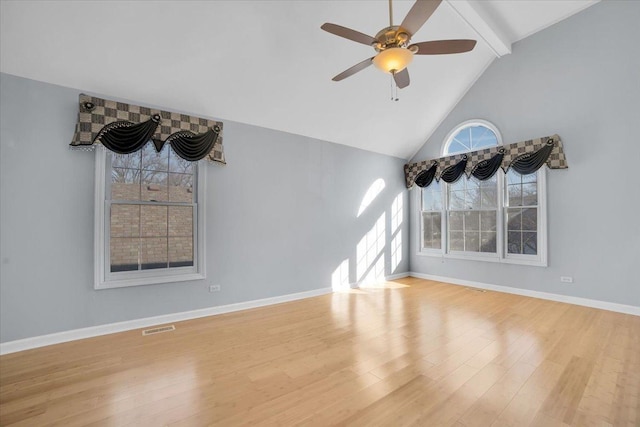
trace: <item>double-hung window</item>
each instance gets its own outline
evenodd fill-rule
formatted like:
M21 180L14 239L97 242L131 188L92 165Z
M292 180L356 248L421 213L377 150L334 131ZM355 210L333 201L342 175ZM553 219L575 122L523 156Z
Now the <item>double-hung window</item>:
M98 149L96 155L96 226L95 246L96 259L95 287L98 289L200 279L204 279L203 210L204 187L203 171L196 163L183 160L167 145L158 153L150 141L141 151L124 155L116 154L104 149Z
M455 183L433 182L428 186L419 190L421 200L420 231L420 254L478 260L536 265L546 265L546 239L545 180L544 169L529 175L522 175L510 169L506 175L500 170L489 179L482 181L472 176L468 180L464 173ZM443 155L448 155L469 152L501 144L498 130L488 122L475 120L461 124L450 133L443 146Z

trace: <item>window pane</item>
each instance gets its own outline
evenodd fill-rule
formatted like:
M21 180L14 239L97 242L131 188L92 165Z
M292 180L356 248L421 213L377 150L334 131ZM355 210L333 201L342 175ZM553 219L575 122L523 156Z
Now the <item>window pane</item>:
M441 212L422 212L423 226L423 248L440 249L441 247Z
M190 266L194 265L193 256L193 208L189 206L188 207L176 206L170 206L169 210L169 262L171 267Z
M465 231L479 231L480 227L480 222L479 224L480 216L480 211L472 211L470 212L465 212Z
M465 231L464 235L465 239L465 251L472 252L479 252L480 248L480 233L477 231Z
M436 249L441 249L442 240L441 219L441 213L436 213L438 214L433 214L432 218L433 236L432 240L432 244L431 248Z
M148 142L141 151L142 151L142 169L152 171L156 171L167 172L169 164L169 148L165 146L160 153L156 152L155 146L152 142Z
M522 209L507 209L507 213L508 223L507 229L517 231L522 230Z
M449 154L472 151L492 146L496 146L498 142L496 134L488 127L482 124L468 124L458 128L456 133L453 134L445 149L445 155Z
M537 232L522 232L522 238L523 242L522 247L523 253L526 254L537 255Z
M523 202L523 206L533 206L537 205L537 183L527 183L522 185Z
M481 247L480 252L497 253L497 232L481 232Z
M497 177L497 173L490 178L486 180L477 180L481 188L496 188L498 180ZM475 177L471 179L475 179Z
M459 190L463 190L466 188L466 184L467 180L463 177L460 177L458 180L452 183L448 184L448 188L451 190L455 190L455 191Z
M166 172L144 171L142 173L142 200L149 201L168 201L168 175Z
M141 208L141 235L144 237L166 237L167 235L168 224L167 219L167 206L149 206L143 205Z
M537 182L537 172L533 172L535 173L525 175L521 175L522 181L524 183L530 183Z
M168 268L168 261L167 238L165 237L157 238L155 237L141 238L141 268L145 270L149 269Z
M456 135L452 140L457 143L461 149L460 151L471 151L470 135L471 136L469 128L462 128Z
M449 196L449 208L452 209L464 209L465 207L464 196L465 191L450 191Z
M451 251L464 251L464 236L463 232L456 232L452 231L449 233L450 239L449 246Z
M497 138L491 129L484 126L473 126L469 128L471 132L472 149L475 150L491 146L497 145Z
M482 211L480 214L480 229L484 232L489 231L496 232L497 216L497 211Z
M496 187L492 188L481 188L481 209L495 209L497 206L497 188Z
M140 237L140 205L125 205L111 204L110 231L110 237Z
M537 208L527 208L522 210L522 230L531 231L537 231Z
M451 211L453 212L449 212L449 229L453 231L463 231L464 229L464 212L456 211Z
M169 222L168 235L172 237L191 237L193 234L193 208L190 206L169 206L168 210Z
M111 159L112 159L111 163L112 167L116 168L139 169L140 167L141 156L141 152L139 151L134 153L128 154L124 154L110 153Z
M138 170L119 168L113 168L111 174L111 200L140 200L140 175Z
M522 188L520 184L514 185L508 185L508 206L522 206Z
M509 170L506 175L508 184L518 184L518 185L522 183L522 175L521 175L513 170L514 169L509 169Z
M169 151L169 172L173 172L191 174L193 173L193 163L183 159L176 154L171 148Z
M463 152L469 151L468 147L455 140L448 145L447 153L444 154L449 154Z
M136 205L123 205L111 204L110 229L110 272L138 270L139 255L140 215L140 206Z
M481 201L480 190L478 186L472 185L474 186L469 186L465 193L465 209L479 209L481 206Z
M129 271L134 271L139 269L139 251L140 239L137 237L128 237L124 238L118 237L112 237L110 240L110 272Z
M441 185L434 180L428 187L422 189L422 196L423 210L429 211L442 210L442 196L440 186Z
M192 237L169 237L169 267L177 267L192 266L194 265L193 256L193 241Z
M508 238L507 243L508 253L518 254L522 254L522 245L521 243L522 233L518 231L508 231Z
M194 195L193 190L193 175L187 174L169 173L169 200L173 202L185 202L189 203L193 202Z

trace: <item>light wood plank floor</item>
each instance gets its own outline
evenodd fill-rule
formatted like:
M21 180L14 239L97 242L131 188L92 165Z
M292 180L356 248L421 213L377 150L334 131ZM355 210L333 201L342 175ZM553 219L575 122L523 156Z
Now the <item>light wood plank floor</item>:
M259 425L450 426L640 426L640 317L495 292L484 293L438 282L409 278L388 283L380 288L338 293L284 304L178 323L176 331L144 337L137 330L5 355L0 358L0 424L4 426L86 425L141 426Z

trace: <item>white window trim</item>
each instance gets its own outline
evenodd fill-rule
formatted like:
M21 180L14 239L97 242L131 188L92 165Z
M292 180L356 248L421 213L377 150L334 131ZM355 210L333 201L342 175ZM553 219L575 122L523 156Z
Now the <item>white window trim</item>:
M441 156L445 156L458 154L463 152L447 153L448 148L452 141L454 136L456 135L462 130L469 127L478 126L483 126L488 128L493 131L496 136L497 142L497 146L503 145L501 135L498 129L495 125L488 121L480 119L473 119L461 123L454 127L447 135L442 146L441 151Z
M538 255L508 254L506 250L506 224L504 220L504 200L506 188L506 176L500 169L497 173L498 177L498 201L499 207L497 211L497 241L502 243L497 245L497 253L453 252L448 252L447 211L443 207L442 214L442 245L441 249L422 248L423 233L422 226L422 188L415 186L414 204L419 207L416 228L420 232L416 255L420 256L477 261L548 267L547 246L546 175L546 168L542 167L538 172L537 182L538 188ZM444 184L441 194L443 198L441 206L446 207L446 183L441 183ZM466 179L465 176L459 179Z
M197 251L193 267L176 267L169 269L162 269L113 274L109 272L107 259L106 240L109 224L105 217L107 204L106 197L107 169L106 165L107 155L107 150L101 147L96 147L96 152L94 204L94 289L98 290L174 282L197 280L202 280L206 278L205 251L205 221L206 167L197 167L196 178L197 210L194 214L197 220L197 231L194 236L194 246Z

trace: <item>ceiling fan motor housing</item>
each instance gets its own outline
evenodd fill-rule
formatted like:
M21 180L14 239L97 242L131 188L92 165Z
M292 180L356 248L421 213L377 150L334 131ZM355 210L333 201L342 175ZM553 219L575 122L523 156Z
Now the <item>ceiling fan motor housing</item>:
M408 31L400 26L391 26L383 29L377 33L375 37L376 41L373 45L374 49L379 52L389 48L396 47L406 48L409 43L411 36Z

